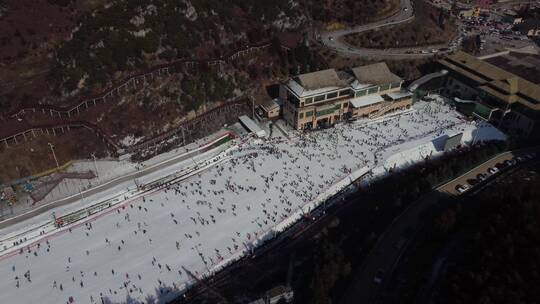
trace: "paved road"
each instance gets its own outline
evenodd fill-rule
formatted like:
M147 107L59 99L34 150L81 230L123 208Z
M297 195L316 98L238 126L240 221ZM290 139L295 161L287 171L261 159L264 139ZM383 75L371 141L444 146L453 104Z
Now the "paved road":
M88 197L94 194L105 191L121 184L160 170L177 163L186 160L199 154L198 150L194 152L170 159L139 171L128 174L101 185L89 189L83 192L84 196ZM0 229L7 227L46 212L52 209L78 201L80 198L79 194L75 194L75 195L40 206L28 212L0 221ZM213 155L217 154L225 149L229 145L223 145L215 149L212 154Z
M427 57L435 55L429 51L447 46L445 45L435 45L419 47L405 48L398 48L380 49L355 47L349 44L344 41L344 36L353 33L360 33L387 26L408 22L414 20L414 11L410 0L400 0L400 10L395 14L382 20L368 24L340 30L319 33L320 42L326 47L336 52L357 57L364 57L368 58L381 57L404 58L410 58ZM418 53L423 50L428 53ZM408 51L417 53L407 54Z
M508 1L500 2L490 4L490 8L497 8L510 6L519 4L534 3L538 1L539 0L512 0ZM448 10L452 8L451 2L453 1L443 1L439 2L431 1L427 1L436 7L440 7ZM456 1L456 7L460 9L469 9L477 6L478 5L476 1L471 3L465 3L458 1Z
M378 49L374 48L365 48L353 46L344 41L344 37L349 34L356 33L361 33L383 27L409 22L414 19L414 10L410 0L400 0L400 11L391 16L379 21L364 25L356 26L351 28L332 31L322 32L319 35L319 40L323 46L343 55L369 59L375 58L407 59L429 57L439 54L445 54L453 51L456 47L449 46L445 44L423 46L419 47L397 48ZM490 7L502 7L514 4L525 3L532 3L532 0L516 0L492 5ZM447 51L432 52L433 48L438 50L442 48L448 48ZM458 3L458 7L469 8L464 4ZM463 33L462 27L459 26L458 32ZM439 4L440 8L445 5Z
M356 26L351 28L332 31L321 33L321 37L325 44L330 46L339 45L339 42L335 41L338 39L328 39L332 36L335 38L349 34L354 33L358 33L371 30L389 25L402 23L411 20L414 18L412 5L410 0L400 0L400 9L397 13L382 20L377 21L369 24Z
M398 262L408 242L408 237L407 232L416 230L421 214L429 208L432 204L437 202L441 199L446 198L450 195L459 195L455 189L455 185L460 184L465 184L467 179L474 177L479 173L485 173L489 167L495 166L495 164L511 158L516 155L524 154L526 152L507 152L497 156L474 168L468 172L437 188L409 206L401 215L396 218L387 230L380 237L377 243L365 260L359 272L351 285L344 295L341 304L358 303L364 304L377 302L377 297L383 285L374 283L374 278L380 268L384 271L383 279L386 276L391 276L393 269ZM405 242L398 246L401 240Z

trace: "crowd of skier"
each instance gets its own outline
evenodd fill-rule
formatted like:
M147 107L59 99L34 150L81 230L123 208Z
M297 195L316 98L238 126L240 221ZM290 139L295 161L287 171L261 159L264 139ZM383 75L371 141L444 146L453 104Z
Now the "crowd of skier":
M228 159L183 181L162 185L162 191L124 204L106 217L114 218L114 226L103 228L95 233L96 226L104 224L99 218L72 229L58 238L68 238L70 234L78 234L80 247L54 255L65 257L63 271L50 276L46 284L53 292L63 294L67 303L109 303L109 300L127 296L143 300L135 303L149 302L148 295L178 292L193 280L192 275L199 277L222 265L231 257L250 250L277 225L323 194L339 180L364 167L372 167L384 160L382 153L386 148L429 135L437 135L460 123L448 107L434 102L407 113L374 121L344 123L330 129L301 133L291 139L280 137L242 141L228 152ZM12 265L11 270L15 289L29 288L36 283L31 278L32 266L40 256L49 255L54 251L54 238L47 238L33 247L22 248L19 255L29 261L24 267ZM98 254L118 257L131 256L141 248L148 250L136 261L150 267L144 272L139 264L130 265L128 259L118 264L104 262L108 270L83 269L84 260ZM176 252L178 257L192 257L189 264L175 263L159 257L162 250ZM100 281L109 280L112 276L117 285L100 286ZM88 246L97 237L103 237L98 245ZM157 233L167 228L167 237ZM0 263L10 263L9 258Z

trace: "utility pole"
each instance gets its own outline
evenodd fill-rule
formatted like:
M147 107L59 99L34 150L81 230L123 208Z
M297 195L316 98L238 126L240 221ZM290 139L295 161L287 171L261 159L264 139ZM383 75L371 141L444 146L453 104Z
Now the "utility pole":
M198 168L198 164L197 163L194 159L195 158L191 157L190 158L194 164L196 169Z
M59 164L55 154L54 147L54 145L50 143L48 143L49 146L52 152L54 159L56 163L56 167L59 168Z
M96 176L98 180L98 183L100 183L100 180L98 171L97 166L95 153L92 153L91 156L93 159L95 169L96 173Z
M79 193L82 201L83 199L84 201L84 197L82 189L80 185L79 186Z
M185 138L184 127L182 126L180 126L181 128L183 142L183 146L185 146Z
M255 115L254 104L254 97L253 99L252 95L250 95L249 98L251 102L252 106L252 118L255 119Z

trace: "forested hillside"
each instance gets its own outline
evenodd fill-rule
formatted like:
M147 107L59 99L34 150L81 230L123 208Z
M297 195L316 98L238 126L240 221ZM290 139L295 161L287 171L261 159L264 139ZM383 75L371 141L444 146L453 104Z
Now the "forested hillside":
M300 15L297 4L288 0L223 0L219 1L207 0L186 1L164 0L131 0L129 1L116 1L99 9L84 14L72 34L72 38L59 46L56 52L54 67L50 75L51 84L65 93L95 85L102 85L114 78L115 74L127 71L143 69L152 63L168 61L181 58L216 58L231 50L268 38L273 31L297 28L305 18Z
M540 296L538 288L540 280L540 192L538 186L540 179L538 174L539 164L524 169L503 181L498 185L465 201L463 205L476 204L482 206L472 215L467 217L461 227L465 239L461 241L462 254L452 262L437 294L431 302L443 304L450 303L537 303Z
M22 108L31 108L39 104L69 107L114 88L129 76L149 71L153 67L185 59L200 61L222 57L250 45L258 45L264 43L265 47L230 58L218 66L177 64L171 73L162 73L136 88L132 85L122 89L106 102L80 112L74 119L95 124L118 143L129 145L150 139L227 102L251 96L257 101L267 98L265 86L282 81L291 75L326 68L328 64L315 47L312 39L315 32L337 22L365 22L361 16L370 14L377 19L373 11L382 2L385 6L398 0L321 1L317 0L36 0L0 0L0 125L13 119L10 114ZM27 111L23 118L29 123L65 124L65 119L42 112ZM14 153L16 159L0 150L0 159L9 159L16 167L28 163L23 153ZM32 154L37 162L30 171L35 173L48 168L49 163L37 154ZM36 151L38 143L21 143L21 150ZM347 12L350 5L354 6L355 20L348 20L341 12ZM66 148L66 159L81 157L59 143ZM78 138L71 144L76 147Z

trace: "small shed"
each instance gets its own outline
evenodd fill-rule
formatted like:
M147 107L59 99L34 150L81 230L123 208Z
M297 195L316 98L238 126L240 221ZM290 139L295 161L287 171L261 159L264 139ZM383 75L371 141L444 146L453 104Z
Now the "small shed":
M263 113L266 118L271 119L277 118L280 116L281 108L281 103L278 97L274 99L268 99L264 101L260 104L260 108L262 109Z

